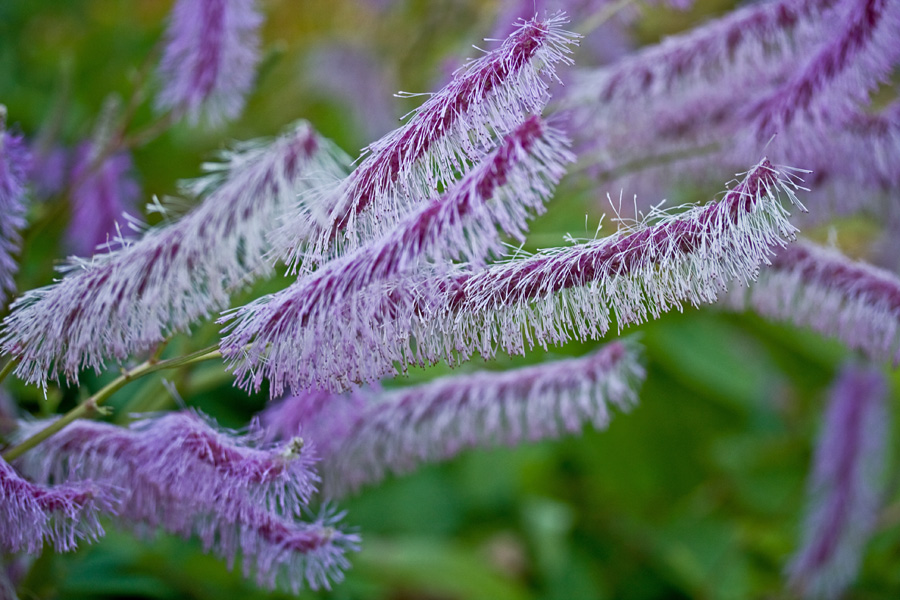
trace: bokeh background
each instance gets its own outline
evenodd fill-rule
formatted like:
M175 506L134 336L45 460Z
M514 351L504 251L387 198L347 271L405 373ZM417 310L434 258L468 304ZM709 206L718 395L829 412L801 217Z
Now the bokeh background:
M782 571L799 541L806 478L828 388L849 352L832 340L746 315L688 308L622 334L637 335L646 349L647 380L633 412L614 416L609 430L519 448L476 451L366 490L341 504L364 540L345 581L330 592L306 592L302 596L401 600L614 598L632 600L663 598L788 598ZM202 162L231 141L273 135L298 118L307 119L352 155L394 127L422 98L396 98L394 91L435 91L497 26L499 2L432 0L264 0L263 62L243 117L217 131L178 124L133 150L135 176L142 190L140 203L177 194L177 181L199 175ZM26 136L73 148L93 132L105 101L114 94L126 105L156 64L170 2L159 0L0 1L0 100ZM108 598L201 599L286 597L259 589L191 542L165 536L143 541L111 529L102 541L65 556L48 552L28 563L21 598ZM71 213L65 191L30 206L19 280L20 291L47 284L68 252L64 232ZM591 35L576 60L585 67L733 8L731 0L710 0L684 12L644 6L619 39L603 29ZM900 477L892 476L887 501L850 599L894 599L900 591ZM532 229L528 249L563 244L563 235L591 236L612 189L568 180ZM241 427L263 406L268 393L250 397L232 387L220 364L206 364L175 376L184 403L214 415L224 426ZM81 389L51 389L47 395L12 381L9 392L24 411L45 416L72 406L112 377L88 375ZM839 234L844 249L862 256L879 225L861 217L832 222L804 234L820 240ZM122 410L160 410L178 404L155 377L121 390L111 404ZM465 365L462 370L501 369L587 352L594 345L573 343L550 351ZM169 351L174 355L213 343L217 326L208 324L175 339ZM703 201L716 191L680 185L664 192L672 201ZM151 96L137 104L133 129L151 126L156 119ZM448 372L443 366L415 371L388 386L416 383ZM235 304L286 285L278 277L241 294ZM899 398L900 376L892 371L892 400ZM892 446L888 473L895 474L898 460ZM141 215L150 225L159 215Z

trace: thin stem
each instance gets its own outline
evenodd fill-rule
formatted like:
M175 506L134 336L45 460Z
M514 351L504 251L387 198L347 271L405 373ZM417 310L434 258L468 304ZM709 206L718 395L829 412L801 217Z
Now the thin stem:
M619 2L614 3L595 13L582 22L582 23L575 31L581 35L587 35L614 17L617 13L635 2L635 0L619 0Z
M16 446L8 449L2 454L4 461L10 462L78 419L104 413L102 406L114 393L129 383L159 370L175 368L222 357L221 353L216 346L211 346L190 354L164 361L154 362L147 361L129 370L123 370L122 374L97 392L92 396L43 429Z
M6 378L14 369L17 365L19 361L16 357L11 357L6 363L0 371L0 383L2 383Z

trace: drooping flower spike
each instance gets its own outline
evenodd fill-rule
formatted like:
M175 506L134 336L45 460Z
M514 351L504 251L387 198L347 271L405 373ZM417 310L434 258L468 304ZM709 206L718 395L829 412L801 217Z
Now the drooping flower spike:
M610 237L500 263L479 271L448 274L443 266L430 278L424 273L405 276L387 284L370 286L331 309L330 317L301 327L293 322L265 337L269 352L251 336L268 321L248 319L223 340L223 349L246 385L271 377L274 387L286 383L297 391L313 387L340 389L396 373L396 365L433 363L443 359L453 364L477 353L489 358L499 349L520 354L533 347L604 336L615 317L619 327L640 322L687 302L693 305L712 302L736 278L745 284L755 277L760 265L795 236L796 229L789 223L781 198L797 204L793 174L763 161L720 201L648 223L626 227ZM281 315L261 304L252 309L275 323ZM240 351L250 339L255 345L253 354Z
M258 390L264 376L269 379L273 397L281 394L286 384L295 389L307 386L317 374L297 371L291 359L303 352L302 346L321 326L316 323L333 322L335 307L374 283L391 281L405 274L410 275L427 259L438 261L461 257L471 263L482 264L491 255L500 256L503 248L495 227L522 241L527 218L543 211L543 205L564 172L564 163L571 160L566 141L559 132L543 123L538 117L532 117L509 135L500 146L445 194L413 212L382 238L329 263L281 292L261 298L223 317L220 322L235 321L226 328L228 334L221 342L222 351L237 365L235 373L239 381Z
M808 486L802 545L795 554L788 569L791 584L807 599L838 599L856 577L863 557L863 552L874 527L883 498L890 417L886 400L886 383L881 373L870 367L848 365L842 371L832 390L815 454Z
M266 510L298 515L315 490L318 479L313 468L316 458L314 448L298 437L279 444L264 444L254 432L243 436L216 428L199 414L187 411L140 419L127 429L99 422L78 421L41 443L41 452L29 452L15 462L24 472L38 481L92 480L109 482L125 488L126 495L120 514L121 519L158 525L168 530L181 530L172 524L190 521L195 511L224 510L226 504L247 502L263 506ZM172 514L172 507L162 503L156 507L151 499L156 496L181 500L193 504ZM25 423L17 435L23 439L45 423Z
M839 252L804 241L780 250L773 259L771 265L761 270L758 280L746 289L733 288L723 300L724 305L737 310L752 310L767 318L784 321L814 330L825 335L835 337L851 348L858 349L873 359L892 361L895 365L900 364L900 279L894 274L865 263L850 260Z
M178 0L172 11L166 35L166 45L159 69L162 86L156 100L159 110L171 110L178 116L184 115L192 126L202 122L216 127L241 115L248 94L254 82L256 65L259 61L259 30L263 20L255 5L255 0Z
M288 398L266 410L262 422L286 438L296 434L298 425L313 435L322 454L323 495L336 499L365 485L379 481L389 473L407 473L423 463L446 460L469 448L537 441L579 432L585 424L604 430L610 421L610 405L626 411L637 401L637 388L644 376L635 343L614 342L585 357L551 362L505 372L480 372L442 378L428 383L392 391L364 389L343 395L311 392Z
M4 553L39 553L47 541L58 551L72 551L81 540L94 540L104 534L98 520L99 513L114 513L117 503L114 489L88 482L69 485L44 486L33 483L25 479L0 457L0 550Z
M390 229L411 209L434 196L440 188L448 188L460 173L464 173L494 147L502 137L512 132L529 116L540 113L549 98L548 82L556 79L555 65L572 63L568 55L577 36L561 29L566 20L561 14L548 19L524 22L496 49L461 68L452 81L415 111L408 123L364 149L365 158L347 179L328 192L320 203L329 209L326 216L301 212L286 219L286 224L273 234L273 244L281 257L295 270L307 260L322 261L346 249L351 250Z
M16 290L14 276L18 269L18 264L15 259L21 240L19 232L25 225L25 198L27 175L31 166L31 156L23 137L6 129L6 108L0 103L0 304L5 304L7 296Z
M316 134L308 124L302 123L269 144L258 141L239 145L235 151L224 154L223 164L209 165L210 175L185 185L187 194L202 197L202 203L175 223L148 230L143 237L109 253L73 262L66 276L53 285L30 291L17 301L5 322L0 340L4 351L21 359L15 374L29 382L46 385L47 379L64 374L68 380L77 382L80 369L90 367L99 370L110 357L121 360L136 352L143 351L211 313L227 306L231 293L272 268L263 258L268 249L265 235L279 215L295 203L297 194L321 179L337 178L343 171L343 160L334 146Z
M114 484L123 492L116 523L139 533L152 533L158 528L183 537L197 536L205 549L227 560L230 566L240 553L245 575L255 574L259 585L299 590L305 579L311 587L328 587L330 581L339 580L348 564L344 553L357 550L358 538L335 528L341 516L326 511L311 522L300 521L318 478L312 470L315 450L296 436L280 444L263 444L257 431L245 436L216 429L197 413L185 412L138 420L128 429L91 421L77 421L41 444L41 451L27 453L15 463L33 479L77 482L87 479ZM24 423L19 435L23 437L46 423Z

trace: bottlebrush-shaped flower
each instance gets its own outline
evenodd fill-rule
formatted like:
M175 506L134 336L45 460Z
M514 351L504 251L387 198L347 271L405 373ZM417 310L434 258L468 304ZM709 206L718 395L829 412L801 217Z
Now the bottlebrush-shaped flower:
M19 232L25 225L25 187L31 162L31 157L24 140L23 136L5 130L6 108L0 104L0 216L0 271L0 303L5 303L8 295L16 290L14 276L19 268L14 256L18 251L21 240Z
M162 87L156 99L157 107L162 110L173 110L178 116L185 115L192 125L203 121L214 127L238 117L243 109L246 97L254 82L256 65L259 61L259 29L263 20L256 8L254 0L178 0L173 9L166 35L166 46L159 70Z
M796 115L809 112L817 107L825 108L833 116L837 113L853 114L858 104L867 104L871 90L887 79L900 56L900 45L897 41L897 33L900 28L900 5L886 0L856 0L839 7L840 16L832 27L836 31L816 53L781 86L754 106L751 113L757 120L762 137L768 137L790 124Z
M387 473L406 473L423 463L448 459L468 448L501 444L510 446L579 432L586 423L604 430L610 421L610 404L626 411L637 401L636 390L645 375L634 344L615 342L586 357L557 361L505 372L481 372L438 379L423 385L391 391L363 390L342 396L313 392L286 399L265 412L262 420L285 436L296 435L298 422L318 440L317 447L322 449L323 494L327 497L338 497L383 478Z
M132 176L133 166L130 154L122 152L103 158L98 157L98 148L93 143L85 143L79 147L71 178L74 184L71 194L71 218L66 233L67 244L78 256L92 256L99 248L109 249L122 235L118 223L127 218L124 213L134 213L141 191Z
M807 598L837 598L856 577L864 549L876 520L882 497L888 429L890 418L885 400L886 384L882 375L876 370L849 365L842 372L833 389L815 454L813 468L809 482L803 541L788 569L791 582Z
M273 236L273 244L282 258L295 269L307 259L323 260L344 248L353 249L390 229L412 208L435 195L438 189L449 187L459 174L465 172L496 145L498 137L509 134L532 114L540 113L549 98L548 81L555 79L556 63L572 63L568 56L576 36L561 29L566 20L560 14L545 21L535 20L525 22L496 49L463 67L450 83L416 110L408 123L364 149L367 156L348 178L329 191L321 203L330 210L325 218L304 211L290 217Z
M282 291L255 301L222 318L220 322L235 321L225 329L228 333L221 343L222 352L232 361L238 382L258 390L264 377L269 378L272 396L281 395L286 384L296 391L315 382L318 374L297 369L293 357L303 353L308 333L322 328L317 323L333 321L335 306L376 282L384 282L412 272L427 258L438 261L461 256L470 263L481 264L491 254L500 255L503 248L495 227L522 241L527 217L543 210L543 204L564 172L563 164L571 159L566 141L559 132L547 126L537 117L532 117L509 135L499 147L445 194L410 214L382 238L331 262Z
M152 533L158 528L183 537L198 536L205 550L225 558L231 565L240 552L246 576L254 572L258 584L299 590L305 577L311 587L327 587L330 580L338 580L347 564L344 554L357 548L358 538L335 528L340 516L326 511L311 523L295 520L304 511L318 478L312 470L315 452L296 437L279 444L263 444L256 433L246 436L216 429L198 414L186 412L139 420L128 429L90 421L77 421L41 444L41 452L25 453L16 464L36 480L79 481L86 479L107 482L122 489L123 499L116 522L139 533ZM44 423L23 424L20 435L25 437Z
M278 354L263 355L263 343L254 341L254 354L240 352L242 343L253 338L253 327L241 325L243 338L233 332L221 345L231 356L232 365L249 383L267 376L297 387L339 388L396 373L396 365L435 363L443 358L451 363L467 359L476 351L486 358L494 355L498 346L511 353L524 353L526 347L564 342L571 338L600 338L610 328L612 311L619 327L644 321L686 301L694 305L713 302L735 276L745 283L755 277L759 265L796 235L781 201L782 196L797 204L790 173L763 161L748 173L745 179L718 202L664 218L653 224L640 223L609 237L498 264L477 272L464 270L449 275L441 267L430 281L426 275L409 275L384 285L374 285L334 306L329 318L301 326L289 321L264 339ZM253 307L262 315L266 306ZM434 288L444 292L435 299Z
M893 274L865 263L850 260L837 251L820 247L805 241L780 250L767 268L762 269L758 281L745 289L733 289L723 300L724 305L737 310L752 310L767 318L787 321L796 325L809 327L825 335L836 337L848 346L862 351L872 358L900 364L900 280Z
M271 268L263 257L269 247L264 235L304 189L315 186L317 178L334 178L343 169L337 150L303 122L287 134L270 143L252 142L239 145L236 151L225 154L223 164L208 166L212 174L186 185L186 192L203 197L202 203L175 223L149 230L140 240L129 242L116 251L72 264L66 276L51 286L30 291L18 300L4 323L1 347L21 360L15 374L29 382L45 385L48 377L63 372L70 381L77 381L80 368L91 367L98 371L109 357L121 360L162 341L171 333L185 329L193 322L227 306L230 293Z
M199 510L245 499L268 510L298 514L303 505L307 504L318 480L313 468L316 452L298 437L281 444L263 444L258 434L240 436L233 432L219 430L196 412L180 412L136 421L127 429L97 422L81 421L69 426L41 444L41 452L27 453L16 462L24 472L38 481L87 480L106 481L126 488L127 494L120 515L124 519L159 524L168 530L180 530L171 524L193 514L190 507L173 516L165 505L154 506L148 499L156 495L189 501ZM19 435L22 439L46 423L24 424Z
M98 521L98 514L115 512L116 501L110 490L90 482L73 485L44 486L33 483L23 478L8 464L0 458L0 549L5 553L27 552L36 553L41 551L45 540L51 543L57 551L71 551L84 539L94 540L103 535L103 530Z

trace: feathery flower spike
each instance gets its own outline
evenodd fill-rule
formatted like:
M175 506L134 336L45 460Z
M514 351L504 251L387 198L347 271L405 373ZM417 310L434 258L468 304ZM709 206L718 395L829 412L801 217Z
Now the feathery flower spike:
M723 300L723 305L736 310L751 309L765 317L789 322L799 326L807 326L822 334L835 337L851 348L860 350L872 358L900 364L900 280L896 275L865 263L850 260L838 252L803 241L780 250L773 259L771 266L762 269L757 281L745 289L734 288Z
M200 414L188 411L136 420L128 429L98 422L77 421L42 443L40 452L27 453L15 461L22 471L37 481L96 480L126 487L127 492L120 514L122 520L140 521L161 526L170 531L180 531L180 524L193 517L193 511L222 510L224 505L245 500L269 510L295 514L308 502L318 480L314 470L315 450L298 437L279 444L263 444L258 433L240 436L233 432L218 430ZM192 504L174 513L172 507L150 501L155 495ZM18 435L22 440L45 423L24 423Z
M79 370L87 366L99 370L109 357L122 360L165 339L170 333L186 329L191 323L227 306L231 292L271 269L263 257L268 248L265 236L273 221L296 201L297 193L316 184L317 178L335 178L342 170L340 152L316 134L308 124L302 122L291 131L267 145L257 141L239 145L236 150L225 154L223 164L207 166L211 175L186 184L187 193L204 197L202 203L175 223L148 230L140 240L124 243L122 248L89 261L74 261L65 277L53 285L28 292L16 302L0 336L3 351L21 359L16 374L24 380L45 386L48 378L62 374L77 383Z
M6 130L6 107L0 104L0 304L5 303L8 295L15 291L14 275L19 269L14 256L18 251L21 240L19 232L25 225L25 187L31 163L31 155L22 136Z
M577 36L560 28L567 21L561 14L544 21L534 20L525 22L496 49L463 67L446 87L432 96L414 112L408 123L364 149L366 157L348 178L329 191L323 204L329 211L327 218L303 212L287 219L286 224L273 234L273 244L279 255L295 270L308 259L323 260L345 249L352 249L385 232L420 202L433 197L440 186L449 187L459 173L464 173L496 145L498 138L512 132L530 115L540 113L549 98L548 81L556 79L555 64L571 64L569 54Z
M346 299L314 327L293 327L290 336L279 337L286 350L263 362L261 345L254 354L241 354L237 346L246 338L234 336L223 341L223 348L232 348L232 367L250 382L252 377L278 377L301 386L334 389L396 373L396 365L435 363L443 358L452 364L479 353L484 357L494 356L498 346L510 353L521 354L531 347L604 336L612 323L611 310L619 327L645 321L685 302L695 305L713 302L734 278L746 283L756 276L759 265L766 262L775 247L783 246L796 235L780 198L799 204L793 191L798 188L789 170L779 170L764 160L720 201L673 216L665 216L654 224L638 223L607 238L553 250L491 266L478 272L464 270L448 275L443 267L430 279L425 274L409 275L384 285L374 285ZM434 288L444 290L434 302ZM247 327L244 335L251 336L253 328Z
M565 433L578 433L585 424L604 430L610 421L610 404L626 411L637 402L637 388L645 375L634 343L614 342L583 358L561 360L504 372L480 372L437 379L426 384L387 392L361 390L342 396L311 392L292 397L266 410L262 420L286 437L296 434L298 423L313 435L322 453L323 495L335 498L382 479L387 473L401 474L414 470L421 463L445 460L468 448L497 445L515 445L522 442L556 438Z
M193 126L202 121L214 127L238 117L243 109L246 96L252 87L259 58L259 30L263 20L256 8L254 0L178 0L173 9L166 35L166 44L159 71L162 87L155 101L159 110L172 110L179 116L185 115Z
M183 537L197 536L205 549L225 559L231 567L238 553L242 555L245 576L254 573L259 585L299 590L305 578L311 587L328 587L348 565L345 554L358 548L358 536L341 532L336 526L342 516L326 511L311 523L296 520L304 511L318 478L312 470L315 451L296 436L280 444L262 443L259 429L246 436L215 429L198 414L186 412L139 420L128 429L91 421L77 421L42 443L41 453L25 453L15 464L35 480L76 482L86 479L112 483L122 490L122 502L116 522L139 533L151 533L158 528ZM24 437L46 423L23 423L19 435Z
M81 539L95 540L104 534L98 520L99 513L114 513L117 502L109 490L90 482L73 485L44 486L32 483L23 478L8 464L0 458L0 551L6 553L25 552L35 554L42 549L45 540L51 543L57 551L72 551Z
M884 377L875 369L848 365L843 370L833 389L816 449L812 473L809 482L803 541L788 569L791 584L801 591L805 598L838 598L856 576L882 500L889 418Z
M500 255L503 248L495 227L522 241L527 217L543 210L543 204L564 172L563 164L571 160L566 141L559 132L547 126L537 117L531 117L508 136L500 146L445 194L410 214L382 238L329 263L281 292L259 299L221 318L220 322L235 321L225 329L228 333L221 343L222 351L235 367L235 375L242 385L259 390L263 376L270 380L272 397L281 395L286 384L296 391L315 382L315 373L305 373L292 359L303 351L299 347L325 323L333 320L333 307L376 282L384 282L412 272L427 258L438 261L459 255L471 263L480 264L491 254Z
M124 213L134 213L141 191L132 176L133 166L131 156L124 151L105 158L96 165L98 147L93 143L83 143L76 152L77 157L70 180L77 183L71 193L71 217L66 233L67 246L78 256L92 256L99 248L109 249L121 235L118 223L128 218Z

